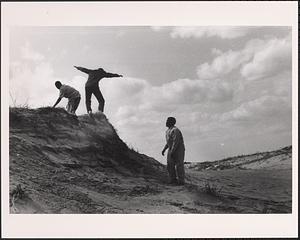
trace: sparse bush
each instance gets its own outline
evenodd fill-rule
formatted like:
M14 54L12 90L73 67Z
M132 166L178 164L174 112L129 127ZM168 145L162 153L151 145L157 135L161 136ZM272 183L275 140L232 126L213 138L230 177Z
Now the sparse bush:
M23 199L26 195L24 189L22 189L21 184L19 184L15 187L17 188L14 188L10 194L10 206L13 207L14 207L15 201L18 199Z
M26 109L30 108L29 104L28 103L29 99L27 98L25 102L21 104L19 102L18 104L17 98L13 96L11 92L9 92L10 97L12 102L12 107L19 108L26 108Z
M124 143L128 146L129 150L130 150L134 152L139 153L139 150L135 148L131 145L129 145L126 143Z
M215 196L220 196L220 193L222 189L222 187L218 187L215 185L208 182L206 182L204 186L204 192L210 195Z

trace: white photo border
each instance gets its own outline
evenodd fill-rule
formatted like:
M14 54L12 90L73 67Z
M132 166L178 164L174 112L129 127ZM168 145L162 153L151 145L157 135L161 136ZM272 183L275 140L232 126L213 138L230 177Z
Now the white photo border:
M164 2L147 2L142 2L5 2L1 2L1 145L1 212L2 238L44 237L53 238L59 237L86 238L104 237L123 238L141 237L146 238L168 238L195 238L260 237L298 237L298 231L298 106L298 1L248 1L222 2L218 1ZM13 26L131 26L191 26L212 25L253 26L292 26L293 58L293 148L293 193L292 214L146 214L106 214L102 215L92 214L9 214L9 184L8 167L9 163L8 140L9 132L8 115L9 95L8 97L9 28Z

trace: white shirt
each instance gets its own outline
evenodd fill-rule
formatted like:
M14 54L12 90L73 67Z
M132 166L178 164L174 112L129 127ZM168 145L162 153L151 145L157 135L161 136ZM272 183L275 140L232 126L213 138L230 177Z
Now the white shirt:
M181 131L175 126L171 127L173 128L167 129L166 134L166 140L169 150L172 154L174 152L179 148L185 148L184 143L183 137Z
M60 89L58 90L60 90L59 97L62 98L64 97L69 99L81 97L79 91L78 91L75 89L67 85L62 85Z

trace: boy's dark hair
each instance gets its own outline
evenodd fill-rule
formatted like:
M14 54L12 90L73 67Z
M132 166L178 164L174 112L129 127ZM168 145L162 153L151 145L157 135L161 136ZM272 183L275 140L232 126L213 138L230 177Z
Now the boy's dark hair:
M176 119L173 117L168 117L167 121L170 125L174 126L176 123Z
M63 84L59 81L57 81L56 80L55 85L59 90L60 88L62 85Z

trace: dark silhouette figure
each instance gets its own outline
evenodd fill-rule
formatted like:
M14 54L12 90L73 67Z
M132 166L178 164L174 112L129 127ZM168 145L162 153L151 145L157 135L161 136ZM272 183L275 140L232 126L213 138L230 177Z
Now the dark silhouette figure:
M166 122L166 127L169 127L168 128L166 132L166 144L162 151L162 153L163 157L165 152L168 148L167 161L167 168L169 175L171 184L184 185L185 182L184 177L185 179L184 163L185 147L183 137L181 132L175 125L177 120L173 117L169 117Z
M105 101L101 92L98 85L99 81L103 78L122 77L124 77L122 75L111 73L106 72L104 69L100 68L96 69L97 70L92 70L81 67L73 66L77 69L87 74L88 74L88 79L85 85L86 102L86 106L88 114L92 114L91 103L91 97L93 93L97 99L99 104L98 109L99 111L103 112L104 110L104 105Z

